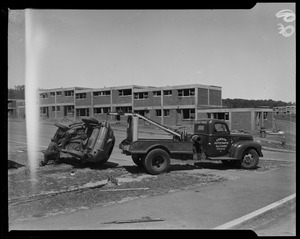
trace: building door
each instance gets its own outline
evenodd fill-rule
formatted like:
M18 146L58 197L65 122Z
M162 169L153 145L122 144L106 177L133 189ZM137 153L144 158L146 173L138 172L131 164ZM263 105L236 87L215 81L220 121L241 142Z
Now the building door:
M66 118L67 114L67 106L64 106L64 115Z

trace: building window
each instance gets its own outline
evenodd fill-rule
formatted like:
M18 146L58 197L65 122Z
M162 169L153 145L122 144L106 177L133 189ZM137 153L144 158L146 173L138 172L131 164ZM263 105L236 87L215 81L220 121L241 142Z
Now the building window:
M160 96L161 96L161 91L153 91L153 96L157 97Z
M61 91L59 91L57 92L56 93L57 96L61 96Z
M85 109L76 109L76 116L89 116L89 109L87 108L83 108Z
M126 107L116 107L116 111L118 112L127 113L131 113L132 111L132 107L130 106Z
M64 94L65 92L65 96L74 96L74 91L65 91Z
M149 114L149 110L135 110L134 112L140 115L148 117L146 116Z
M98 96L106 96L110 95L110 90L106 91L101 91L93 92L93 96L97 97Z
M194 96L195 94L195 89L193 88L189 89L179 89L178 92L178 96L182 97L183 96Z
M142 92L140 93L134 93L134 99L148 99L148 92Z
M55 112L55 106L52 106L52 111Z
M80 93L76 94L76 99L86 99L87 98L86 93Z
M58 111L60 111L60 106L57 106L56 109Z
M225 120L229 120L229 113L227 112L223 113L207 113L208 117L209 118L216 119Z
M47 114L47 107L40 107L40 114L43 115Z
M130 89L122 89L124 90L119 90L119 96L128 96L132 95L132 90Z
M46 93L41 93L40 96L40 98L48 98L48 94Z
M165 96L171 96L172 94L172 90L165 90L163 91L164 95Z
M98 108L94 108L94 114L106 114L110 112L110 107L96 107Z
M165 117L169 117L170 115L170 109L165 109L163 110L164 114Z
M66 107L65 110L66 108L66 113L69 114L74 114L74 106L70 105L72 106L66 106Z
M161 111L162 110L158 109L156 111L156 116L160 117L161 115Z
M55 92L50 92L50 96L55 96Z
M195 109L182 109L183 117L183 119L195 119Z

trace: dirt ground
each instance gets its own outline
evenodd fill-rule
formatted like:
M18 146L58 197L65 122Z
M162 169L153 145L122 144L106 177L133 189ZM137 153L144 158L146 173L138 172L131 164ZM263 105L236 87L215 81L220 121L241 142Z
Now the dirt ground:
M242 174L249 172L245 170L227 167L218 161L214 162L206 161L197 162L190 160L185 161L177 160L172 161L170 172L154 176L146 174L144 170L135 165L121 166L111 161L102 166L92 164L80 165L77 160L70 158L64 159L58 164L51 163L43 167L36 167L35 173L30 172L27 160L27 151L25 146L17 146L13 152L8 152L8 186L9 222L29 220L83 209L92 208L101 205L106 205L144 197L153 196L219 182L230 179L226 171ZM286 161L273 161L261 159L256 171L261 172L278 168L291 163ZM267 135L267 138L255 138L264 146L282 149L280 137ZM295 149L295 139L291 138L287 138L287 143L286 148ZM119 125L113 126L121 129L125 126ZM39 152L39 158L43 157L42 152Z

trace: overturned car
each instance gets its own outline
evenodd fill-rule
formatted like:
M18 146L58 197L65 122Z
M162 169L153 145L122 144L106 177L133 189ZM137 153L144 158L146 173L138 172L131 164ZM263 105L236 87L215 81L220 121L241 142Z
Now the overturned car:
M82 122L66 125L58 123L53 124L58 127L48 147L44 152L44 159L40 162L40 166L46 165L51 159L57 164L61 158L70 158L70 157L78 159L83 164L87 162L97 163L99 165L103 164L108 161L114 147L115 141L113 130L112 130L108 121L100 122L97 119L90 117L82 119Z

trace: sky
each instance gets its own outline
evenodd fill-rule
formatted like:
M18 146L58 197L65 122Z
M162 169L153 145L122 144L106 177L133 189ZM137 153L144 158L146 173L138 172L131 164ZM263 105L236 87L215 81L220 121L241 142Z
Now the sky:
M296 102L296 61L295 21L291 17L278 16L277 12L287 9L295 13L295 3L260 3L250 10L83 10L11 10L9 14L8 35L8 88L12 88L16 85L24 85L30 88L30 81L25 81L26 69L28 56L35 56L36 67L37 87L44 89L64 87L80 87L97 88L128 85L156 86L154 87L191 84L213 85L222 87L222 98L267 99Z

